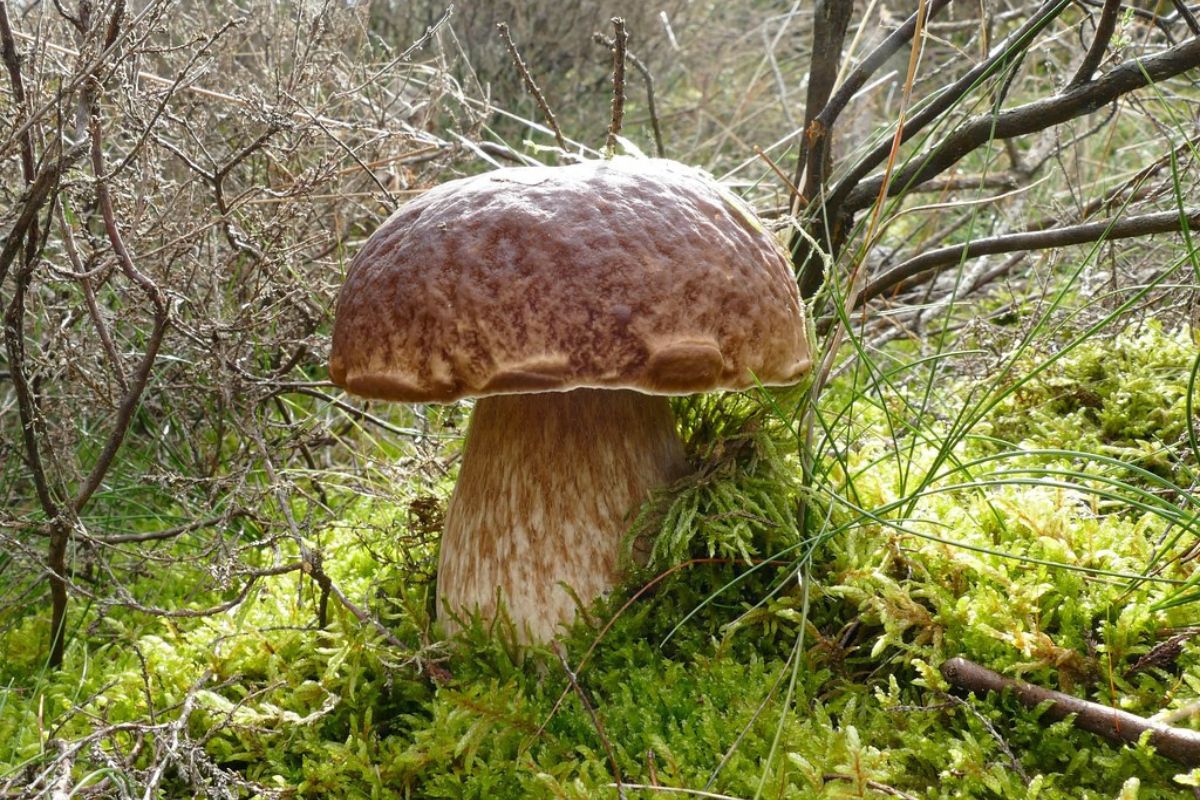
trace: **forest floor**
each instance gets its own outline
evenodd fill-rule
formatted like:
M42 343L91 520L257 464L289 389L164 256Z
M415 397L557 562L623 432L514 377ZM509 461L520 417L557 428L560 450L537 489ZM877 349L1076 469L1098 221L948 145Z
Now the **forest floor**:
M246 601L212 617L156 616L114 606L73 632L62 672L46 671L47 615L33 612L0 642L0 786L34 781L68 748L96 748L100 762L105 741L143 741L163 796L362 797L669 797L668 787L703 797L1177 797L1200 784L1200 773L1155 754L1147 742L1119 747L1002 696L952 693L938 669L949 657L964 656L1002 673L1148 717L1196 707L1200 686L1196 593L1195 432L1188 423L1196 347L1190 333L1144 322L1107 341L1085 342L1054 358L1016 363L1008 392L947 450L935 429L897 430L904 404L920 405L951 429L963 408L978 409L978 381L965 370L955 384L898 383L888 402L874 402L853 372L838 378L823 395L820 419L843 445L824 450L824 519L796 531L790 506L806 497L786 395L682 401L676 410L703 478L659 500L638 523L662 529L656 559L550 649L517 649L502 630L474 629L441 643L431 620L433 529L453 482L453 470L358 498L320 540L327 572L348 599L384 622L381 630L331 600L326 627L315 626L313 583L296 572L257 581ZM237 593L217 574L209 587L182 586L148 570L128 589L183 613L228 601ZM122 771L99 769L82 783L119 797ZM722 496L755 509L734 525L721 514ZM459 439L437 439L439 464L451 464Z

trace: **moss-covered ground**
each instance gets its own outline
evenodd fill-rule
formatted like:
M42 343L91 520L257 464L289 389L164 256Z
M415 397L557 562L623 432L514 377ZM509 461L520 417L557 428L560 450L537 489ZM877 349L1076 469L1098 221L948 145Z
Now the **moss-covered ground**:
M246 602L213 617L161 617L115 608L97 617L81 607L62 673L44 671L47 614L33 613L0 643L0 778L36 773L55 742L75 741L104 724L172 722L189 711L176 745L192 754L168 773L160 796L249 796L273 789L288 797L569 798L617 797L616 782L687 789L711 797L1180 797L1200 778L1142 745L1118 747L999 696L963 697L950 692L937 667L949 657L964 656L1006 674L1150 717L1200 700L1200 638L1160 647L1200 623L1188 582L1197 578L1193 450L1186 393L1197 349L1188 333L1149 328L1078 348L1010 393L946 453L939 445L938 419L951 428L955 408L971 402L972 380L942 381L931 401L922 384L896 390L895 403L923 403L923 428L898 429L904 416L841 377L821 401L825 435L818 490L805 489L786 398L712 401L679 407L700 476L643 510L638 525L661 535L648 567L565 636L560 649L518 650L498 631L476 627L448 644L435 642L429 571L380 566L430 557L397 534L420 522L411 507L387 498L357 499L321 542L329 575L347 596L384 622L392 641L333 601L326 629L315 628L312 581L296 573L259 581ZM229 590L164 587L164 575L144 574L160 605L199 608L231 597ZM626 798L687 796L644 788L624 788ZM95 782L120 783L94 752ZM444 500L449 477L435 487Z

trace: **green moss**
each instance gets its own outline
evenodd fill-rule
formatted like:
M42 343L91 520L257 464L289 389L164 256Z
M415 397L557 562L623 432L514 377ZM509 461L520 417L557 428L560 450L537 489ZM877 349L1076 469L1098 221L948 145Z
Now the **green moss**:
M1147 716L1200 697L1200 643L1186 643L1176 657L1142 670L1133 666L1175 630L1195 621L1195 604L1165 605L1175 587L1120 577L1156 567L1162 579L1194 578L1195 561L1180 557L1195 541L1163 485L1192 469L1183 440L1183 395L1193 352L1187 339L1150 328L1138 336L1078 349L1003 403L985 422L985 433L1023 444L1012 452L996 439L966 439L939 463L934 429L919 443L897 442L878 404L838 418L853 432L838 461L823 460L824 494L803 492L791 419L798 396L732 396L679 403L678 411L697 474L646 506L635 531L658 538L629 588L594 606L564 639L563 651L581 687L573 687L556 652L521 648L477 624L450 643L438 643L431 619L433 544L409 535L423 524L402 503L362 500L321 536L327 567L342 591L384 621L400 648L335 604L326 630L315 630L311 584L295 573L264 580L237 611L201 619L169 620L114 608L72 640L64 672L42 673L43 615L23 619L0 643L0 775L46 761L48 730L70 741L108 722L172 719L190 691L196 704L187 729L215 766L293 797L576 798L615 796L613 758L624 781L711 790L736 797L877 797L888 788L921 797L1174 798L1188 777L1144 746L1115 748L1063 722L1050 724L1005 696L953 700L936 667L959 654L1004 672ZM145 575L131 589L198 605L227 597L222 591L187 592ZM1091 449L1151 470L1148 478L1109 461L1058 451ZM794 513L805 498L824 511L803 535ZM854 392L842 384L826 395L830 420ZM187 780L174 775L163 796L188 795ZM404 501L427 497L431 486L400 486ZM437 486L417 517L434 511L448 484Z
M1177 447L1186 437L1188 375L1198 351L1190 333L1182 330L1169 335L1151 321L1134 332L1119 332L1109 345L1084 346L1061 358L1052 368L1038 375L1005 400L981 431L1011 442L1032 441L1115 457L1138 465L1164 477L1182 481L1198 467L1189 449ZM1024 361L1026 370L1033 365L1034 355Z

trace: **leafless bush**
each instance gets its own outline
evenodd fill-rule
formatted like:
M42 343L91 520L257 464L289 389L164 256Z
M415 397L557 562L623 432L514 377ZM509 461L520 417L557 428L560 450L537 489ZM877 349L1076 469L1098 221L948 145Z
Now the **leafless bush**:
M299 568L313 574L319 592L330 593L310 531L331 512L323 478L313 477L350 425L389 423L329 395L321 379L326 347L321 332L342 274L344 248L462 155L483 118L482 108L443 70L436 41L439 19L406 47L391 47L372 35L365 4L266 4L244 11L232 4L176 6L163 0L130 5L114 0L69 10L45 3L3 7L2 27L9 107L0 136L4 214L1 264L6 348L0 368L2 585L0 621L48 601L53 610L51 664L62 661L68 595L160 614L191 616L214 609L166 609L125 589L128 577L161 568L198 587L226 586L230 605L245 597L257 577ZM312 500L302 519L282 510L292 495Z
M1176 2L1169 13L1157 14L1116 2L1005 2L969 8L943 0L929 0L905 17L882 10L890 19L882 32L838 2L815 5L806 113L791 179L770 181L792 222L791 246L803 290L828 330L837 316L870 303L897 309L884 317L864 316L867 337L875 344L902 334L920 342L928 322L957 324L945 313L964 298L1015 278L1035 294L1059 258L1073 259L1092 274L1112 278L1089 317L1098 319L1133 293L1162 308L1183 299L1183 313L1193 315L1192 296L1165 279L1181 267L1156 267L1152 245L1129 246L1128 240L1200 228L1196 159L1200 27L1194 9ZM1115 241L1131 272L1118 281ZM1092 254L1102 248L1114 256L1106 270ZM1050 255L1043 269L1028 269Z

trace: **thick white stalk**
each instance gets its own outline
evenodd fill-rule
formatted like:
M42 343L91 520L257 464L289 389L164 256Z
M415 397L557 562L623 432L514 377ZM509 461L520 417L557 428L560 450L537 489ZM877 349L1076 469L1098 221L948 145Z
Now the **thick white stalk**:
M620 390L580 389L568 392L493 396L478 400L469 427L459 479L447 512L438 580L438 609L446 628L457 628L447 611L463 614L477 611L493 619L500 597L523 640L549 641L560 624L573 618L577 606L562 584L567 584L585 603L614 587L620 577L620 547L633 515L652 491L686 474L687 466L667 398Z

